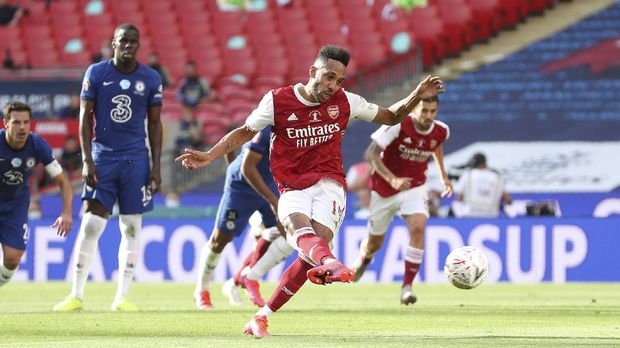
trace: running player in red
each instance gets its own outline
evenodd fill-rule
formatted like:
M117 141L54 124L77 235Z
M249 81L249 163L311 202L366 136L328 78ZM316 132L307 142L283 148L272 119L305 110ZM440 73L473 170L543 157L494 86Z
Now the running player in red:
M365 157L373 169L370 214L368 222L369 236L361 243L360 256L353 268L355 272L355 281L360 279L376 252L381 248L387 229L395 214L399 213L408 226L410 241L405 252L405 267L400 302L406 305L415 303L417 299L411 289L412 282L419 270L424 251L424 231L429 214L427 190L425 184L427 166L431 156L433 156L445 188L441 196L452 195L452 185L444 168L442 143L449 138L449 128L445 123L435 120L437 114L439 101L436 95L422 100L415 108L412 115L399 124L391 126L383 126L370 136L373 140L367 149Z
M246 326L245 332L258 338L269 335L267 328L267 318L284 305L308 279L315 284L328 284L334 282L349 282L353 280L354 272L342 264L330 251L329 243L339 228L345 213L345 177L343 170L341 147L342 137L350 119L356 118L375 123L391 125L401 123L422 99L434 96L444 91L444 86L439 77L428 76L404 99L387 108L383 108L341 88L350 56L348 51L337 46L327 45L322 48L313 64L309 69L309 80L305 85L299 84L269 91L248 118L245 124L229 133L206 153L186 148L186 153L176 158L188 169L204 167L225 154L236 149L265 127L273 124L270 164L275 181L281 194L278 204L278 217L286 231L289 242L299 252L299 256L285 271L278 287L268 302Z

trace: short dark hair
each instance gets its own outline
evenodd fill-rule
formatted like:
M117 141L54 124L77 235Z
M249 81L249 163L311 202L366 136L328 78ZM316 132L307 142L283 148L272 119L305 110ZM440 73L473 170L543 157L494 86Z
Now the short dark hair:
M116 27L114 31L114 36L115 38L119 30L131 31L129 30L134 31L138 34L138 38L140 36L140 32L138 28L134 25L130 23L125 23Z
M13 112L27 111L30 119L32 116L32 111L31 107L27 104L19 101L13 101L6 103L2 110L4 122L5 121L9 121L10 119L10 114Z
M350 59L350 54L348 50L344 48L338 46L332 45L324 45L320 50L317 56L316 61L320 61L323 63L327 62L328 59L332 59L341 62L345 67L349 65L348 64Z
M439 99L438 95L437 95L422 99L423 103L424 102L430 103L435 102L439 105Z
M478 167L482 165L486 165L486 156L482 153L475 153L470 160L470 163L469 163L472 168Z

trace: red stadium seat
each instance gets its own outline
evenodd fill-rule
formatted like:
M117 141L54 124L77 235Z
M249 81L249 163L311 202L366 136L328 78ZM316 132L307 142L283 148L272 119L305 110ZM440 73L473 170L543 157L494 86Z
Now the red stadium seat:
M471 8L474 33L474 38L477 40L484 40L494 35L501 29L502 25L501 19L498 14L499 8L499 0L468 0L469 7Z
M193 13L206 13L206 9L203 2L201 1L174 0L173 3L174 7L179 14L187 15L191 15ZM184 20L186 18L183 16Z
M211 15L213 20L212 27L216 37L218 37L222 45L222 46L226 46L227 40L236 35L243 35L244 31L244 21L242 16L238 11L232 12L224 12L219 11L211 13Z
M33 68L48 67L58 66L60 62L59 57L56 51L54 49L50 50L28 50L28 61L32 66Z
M313 12L325 14L330 13L337 13L337 4L338 0L314 0L312 1L303 1L302 4L306 7L308 15Z
M51 1L49 11L50 11L52 18L59 17L73 17L78 13L78 3L75 1Z
M198 66L198 71L200 75L206 78L210 81L214 81L223 76L223 64L221 59L213 59L206 61L198 61L196 62Z
M41 1L30 1L24 7L28 10L27 14L23 16L20 20L20 25L47 25L50 20L50 15L45 2Z
M435 8L417 8L412 10L409 16L413 34L416 39L416 43L422 46L423 54L423 63L425 67L429 67L445 57L446 53L445 47L443 23L437 16Z
M554 6L557 1L558 0L528 0L528 9L529 13L542 13L542 12L550 7Z
M49 40L52 36L52 31L49 25L33 25L31 26L23 27L23 38L28 41L40 41Z
M283 58L279 59L275 59L270 61L266 60L258 62L257 76L272 76L280 78L283 78L289 74L289 61Z
M255 78L251 83L253 87L266 86L272 88L276 88L280 87L284 85L285 81L283 78L274 76L262 76Z
M90 27L94 28L104 26L106 27L115 25L111 13L103 13L99 15L82 16L84 27Z
M471 22L471 11L467 4L462 0L436 0L439 17L444 25L444 30L446 42L446 49L448 54L457 54L464 49L467 48L473 44L474 36Z
M499 2L499 14L501 19L504 27L513 27L517 24L522 21L527 17L528 11L528 3L524 0L503 0Z
M11 41L18 42L20 47L21 45L20 35L20 31L18 27L2 26L0 26L0 43L3 44L7 44L6 40L7 41Z
M80 52L78 53L62 53L60 57L63 66L70 66L86 68L91 62L91 55L86 52Z
M207 111L215 113L223 114L224 110L224 108L223 104L213 101L209 101L211 102L202 103L197 106L195 110L197 112L203 111Z
M101 25L97 26L85 25L84 28L84 40L88 47L93 51L99 50L103 41L111 42L112 40L114 28L115 27L111 24L107 25Z

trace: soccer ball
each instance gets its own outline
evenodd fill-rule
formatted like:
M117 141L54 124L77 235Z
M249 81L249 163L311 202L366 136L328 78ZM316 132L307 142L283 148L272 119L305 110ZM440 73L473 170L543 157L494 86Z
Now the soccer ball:
M444 270L451 284L460 289L473 289L482 283L488 274L488 262L486 257L479 249L469 246L464 246L454 250L447 256L444 267Z

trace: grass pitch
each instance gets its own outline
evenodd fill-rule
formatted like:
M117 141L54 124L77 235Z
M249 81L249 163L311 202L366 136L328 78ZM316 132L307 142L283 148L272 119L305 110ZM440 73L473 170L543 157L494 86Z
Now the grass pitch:
M242 335L243 327L257 309L247 301L241 306L231 307L215 285L212 293L215 309L207 312L195 311L192 299L193 285L164 283L133 285L129 298L143 310L137 313L116 313L109 311L115 289L112 283L91 283L87 285L84 311L76 313L53 313L50 308L66 296L71 286L67 283L14 283L0 288L0 346L43 347L61 346L66 347L241 347L254 346L277 347L365 347L426 346L430 347L567 346L620 346L620 284L520 285L483 285L471 291L459 290L449 285L415 285L414 290L418 296L418 303L408 307L399 305L399 285L336 284L325 287L307 283L285 307L271 318L269 329L273 336L258 340ZM269 295L276 284L263 285L263 295Z

